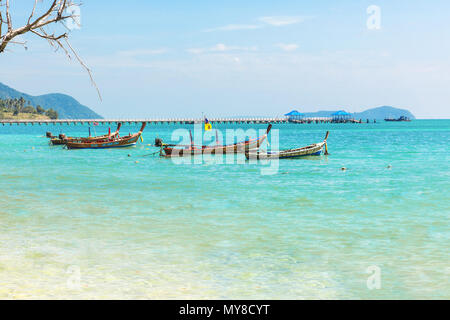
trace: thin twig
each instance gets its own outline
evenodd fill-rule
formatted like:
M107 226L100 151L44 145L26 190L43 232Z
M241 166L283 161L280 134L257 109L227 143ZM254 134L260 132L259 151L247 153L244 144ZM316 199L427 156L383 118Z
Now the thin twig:
M78 61L85 69L87 71L90 78L92 84L96 89L99 97L102 102L102 98L99 90L93 78L91 71L87 66L82 60L77 53L70 44L66 36L65 40L66 44L67 44L71 51Z

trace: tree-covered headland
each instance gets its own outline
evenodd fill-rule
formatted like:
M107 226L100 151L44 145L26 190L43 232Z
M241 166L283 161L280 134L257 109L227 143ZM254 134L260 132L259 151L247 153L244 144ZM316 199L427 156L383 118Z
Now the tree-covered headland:
M31 105L30 101L27 101L22 97L18 98L12 99L0 99L0 119L58 119L58 113L51 108L46 109L39 105L35 107Z

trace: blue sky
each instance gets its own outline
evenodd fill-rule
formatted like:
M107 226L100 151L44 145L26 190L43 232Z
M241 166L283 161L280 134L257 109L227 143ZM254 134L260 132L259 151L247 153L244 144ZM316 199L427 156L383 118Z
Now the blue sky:
M228 1L220 3L216 1L117 1L85 0L81 9L81 29L71 32L71 42L92 70L104 100L100 102L84 71L75 62L71 62L60 52L54 53L45 41L27 35L28 51L17 45L0 57L0 81L17 89L35 95L53 92L67 93L106 117L167 117L200 116L203 111L209 117L239 115L279 116L295 108L304 112L328 109L344 109L354 112L381 105L389 105L409 109L420 118L450 118L450 41L449 1L345 1ZM24 20L34 1L15 1L16 26ZM377 5L381 11L380 29L369 29L367 7Z

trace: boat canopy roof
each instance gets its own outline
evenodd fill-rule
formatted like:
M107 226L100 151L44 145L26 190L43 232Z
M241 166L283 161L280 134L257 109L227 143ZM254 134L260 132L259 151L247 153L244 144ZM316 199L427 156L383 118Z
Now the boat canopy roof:
M287 116L305 116L305 114L301 113L300 112L296 110L292 110L292 111L284 115Z
M343 110L340 110L332 114L332 116L350 116L351 114Z

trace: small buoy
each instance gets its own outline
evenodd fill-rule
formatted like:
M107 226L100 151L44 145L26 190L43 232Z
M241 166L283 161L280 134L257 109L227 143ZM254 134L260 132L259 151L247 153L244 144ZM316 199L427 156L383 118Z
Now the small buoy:
M136 164L140 162L136 161L135 161Z
M131 154L128 154L128 157L131 157Z
M348 169L346 167L342 167L341 169L342 171L346 171Z
M391 165L387 165L386 169L387 167L389 169L393 167Z

